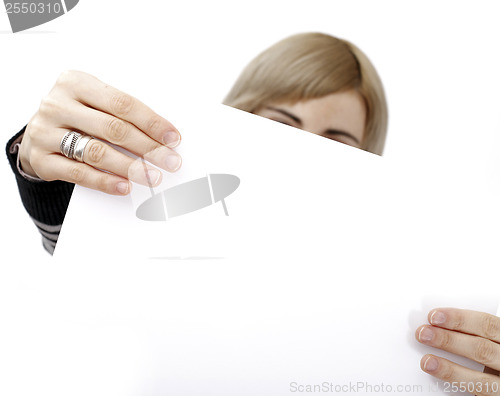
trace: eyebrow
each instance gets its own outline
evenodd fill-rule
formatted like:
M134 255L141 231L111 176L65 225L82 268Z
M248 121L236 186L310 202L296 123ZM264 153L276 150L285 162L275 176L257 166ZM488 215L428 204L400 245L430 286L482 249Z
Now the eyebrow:
M268 106L267 109L280 113L288 117L294 121L300 126L302 127L302 120L298 117L291 113L282 109ZM333 129L329 129L325 131L325 134L330 135L337 135L344 136L350 138L356 142L358 144L360 143L358 138L357 138L353 135L350 133L344 131Z
M275 111L284 115L288 117L294 121L300 126L302 126L302 122L300 118L282 109L277 108L268 106L267 108L273 111Z

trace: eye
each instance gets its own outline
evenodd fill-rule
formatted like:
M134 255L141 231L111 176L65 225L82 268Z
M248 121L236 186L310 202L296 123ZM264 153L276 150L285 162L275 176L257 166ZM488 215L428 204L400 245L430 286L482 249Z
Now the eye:
M360 147L358 140L350 133L348 132L331 129L326 131L321 135L328 138L354 147Z
M271 117L270 119L274 121L285 125L292 126L294 126L291 123L283 120L282 119L274 118Z
M350 139L346 137L340 136L331 135L325 134L327 135L322 135L325 137L331 140L332 140L345 144L356 147L357 145Z

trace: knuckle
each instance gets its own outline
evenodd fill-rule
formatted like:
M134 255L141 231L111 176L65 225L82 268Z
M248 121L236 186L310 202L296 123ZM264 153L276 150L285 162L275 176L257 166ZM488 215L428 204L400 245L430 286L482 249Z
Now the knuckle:
M60 106L58 101L51 96L47 95L41 100L39 108L39 112L43 115L49 115L49 116L54 114L59 110Z
M127 128L126 123L118 119L114 118L108 123L107 130L107 137L110 142L117 144L123 143L126 139L127 135Z
M133 107L134 102L133 98L129 95L124 93L118 93L111 96L111 101L110 105L111 107L112 113L118 116L125 116L129 114Z
M85 177L85 173L79 166L75 165L69 169L69 178L73 183L77 184L81 184L83 181Z
M497 354L496 352L495 345L491 342L483 339L479 339L475 347L474 352L474 360L486 364L494 362Z
M107 149L105 144L99 141L93 140L89 146L88 152L86 156L92 164L98 165L101 164L104 157Z
M455 371L454 367L449 364L445 364L444 367L442 367L440 374L440 378L445 381L448 382L452 382L455 377Z
M96 180L96 187L99 191L106 192L109 190L110 182L109 184L109 179L105 174L101 174Z
M147 124L148 131L149 131L153 133L159 133L162 131L163 125L164 124L162 119L158 115L154 115L154 116L150 118Z
M35 141L41 137L43 137L44 131L45 129L42 122L38 117L34 117L30 122L27 127L25 133L26 134L34 141Z
M56 81L56 84L59 85L64 85L70 81L71 80L73 75L73 71L69 70L64 70L66 71L61 72L58 77Z
M454 330L459 330L464 328L465 320L465 319L462 313L458 313L456 316L452 326L450 327Z
M451 333L447 331L443 331L441 336L439 340L439 344L441 348L446 349L451 347L452 346L454 341Z
M57 79L54 88L59 88L65 91L76 91L80 89L85 83L85 79L89 78L91 76L86 73L79 71L72 70L68 70L62 72Z
M481 328L483 332L483 334L489 338L498 338L500 334L500 329L499 322L498 318L495 317L491 315L485 315L482 320L481 323Z
M61 72L58 77L56 81L56 85L63 86L71 85L75 80L77 77L79 73L73 70L66 70L62 72Z

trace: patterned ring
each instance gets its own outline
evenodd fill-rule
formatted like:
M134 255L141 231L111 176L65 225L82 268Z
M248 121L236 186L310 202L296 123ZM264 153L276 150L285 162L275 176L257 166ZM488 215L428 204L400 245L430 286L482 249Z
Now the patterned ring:
M84 136L79 133L72 131L70 131L65 134L61 140L60 147L60 152L68 158L73 160L73 155L77 142Z
M60 145L60 150L61 154L64 154L64 149L66 142L67 141L69 137L73 132L70 131L70 132L65 133L65 134L61 140Z

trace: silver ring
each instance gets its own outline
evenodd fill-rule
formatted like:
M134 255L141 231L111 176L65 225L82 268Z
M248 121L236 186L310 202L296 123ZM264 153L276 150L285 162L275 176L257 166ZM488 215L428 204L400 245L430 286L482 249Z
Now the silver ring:
M66 143L67 140L72 133L73 132L67 132L63 137L61 140L60 145L60 153L63 154L64 154L64 147Z
M84 152L87 145L94 138L91 136L85 135L81 135L78 139L75 145L75 147L73 155L73 159L74 159L80 162L84 162Z
M75 148L76 143L80 140L83 135L74 131L70 131L65 134L61 140L60 147L60 152L68 158L73 159L73 155Z

